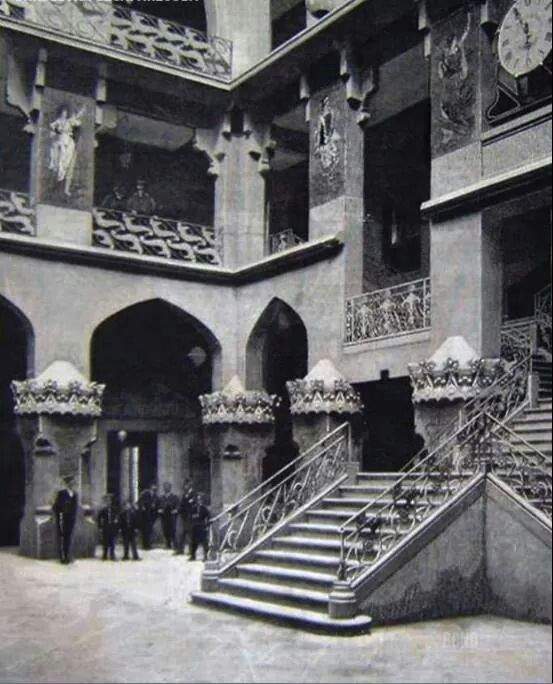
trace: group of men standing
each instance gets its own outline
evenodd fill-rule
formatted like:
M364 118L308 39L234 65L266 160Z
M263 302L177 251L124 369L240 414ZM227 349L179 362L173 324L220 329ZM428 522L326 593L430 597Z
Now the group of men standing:
M155 522L160 519L166 547L174 550L176 555L184 555L186 544L188 544L190 560L195 560L198 548L202 547L204 561L207 557L210 511L206 505L204 495L196 492L190 481L186 479L181 497L173 493L171 483L164 483L162 495L158 494L157 487L153 485L141 493L136 504L130 499L125 501L122 507L117 506L113 495L108 494L103 497L103 504L97 515L97 520L104 560L116 560L115 547L120 532L123 545L123 560L141 560L137 549L137 532L141 534L143 550L152 549L152 540ZM69 563L71 559L71 540L76 518L78 499L72 478L66 478L64 488L57 493L53 508L58 534L60 562Z

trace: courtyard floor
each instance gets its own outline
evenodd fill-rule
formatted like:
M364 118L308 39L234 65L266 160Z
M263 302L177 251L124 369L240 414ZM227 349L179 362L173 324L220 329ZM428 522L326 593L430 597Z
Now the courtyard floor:
M193 606L188 601L188 594L199 586L200 562L191 563L160 549L146 552L142 563L104 562L90 558L65 567L52 561L36 561L19 557L14 549L0 550L0 682L431 682L552 682L551 628L485 616L375 629L371 635L346 638L320 636Z

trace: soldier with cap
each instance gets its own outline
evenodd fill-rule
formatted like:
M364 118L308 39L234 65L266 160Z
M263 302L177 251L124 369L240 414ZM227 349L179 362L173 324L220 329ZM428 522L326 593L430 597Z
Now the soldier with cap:
M73 476L68 476L62 479L65 486L57 492L53 507L56 524L58 543L59 555L61 563L66 564L71 563L71 542L77 514L78 499L78 495L74 488L75 480Z
M192 505L190 513L192 526L192 536L189 560L196 560L197 547L202 546L204 560L207 560L208 546L208 533L209 523L211 515L209 510L205 503L205 498L202 493L198 493Z
M168 482L163 483L163 494L160 498L158 511L160 515L161 519L163 533L167 549L174 548L175 544L176 528L176 518L179 506L179 500L176 494L172 493L172 485Z
M98 515L97 521L101 536L101 541L103 552L103 561L107 560L109 554L109 560L116 561L115 550L115 544L119 527L119 517L118 512L111 494L106 494L103 498L103 506Z
M125 503L119 517L120 527L123 543L124 551L123 560L129 560L129 551L131 551L133 559L137 561L141 559L138 554L136 542L136 531L139 527L139 513L136 506L130 498Z
M192 520L191 519L192 508L196 499L196 494L191 481L187 479L184 484L183 490L183 494L180 500L178 508L178 525L175 551L175 555L184 555L185 547L187 540L191 549Z
M151 544L153 529L158 514L159 502L156 485L152 485L143 491L138 500L138 506L141 532L143 548L145 550L151 549Z

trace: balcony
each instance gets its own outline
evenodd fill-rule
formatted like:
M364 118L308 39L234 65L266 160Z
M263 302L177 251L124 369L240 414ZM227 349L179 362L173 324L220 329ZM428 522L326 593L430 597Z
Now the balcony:
M27 194L4 189L0 189L0 232L12 233L21 235L32 236L36 235L35 218L35 212L34 208L30 206L30 200Z
M269 250L270 254L276 254L287 250L305 243L306 241L296 235L293 231L289 229L269 236Z
M93 212L93 225L92 242L93 246L114 250L181 261L218 266L222 264L221 251L216 239L214 228L177 220L143 215L111 209L95 208Z
M348 299L345 305L345 326L344 345L351 345L413 333L429 329L431 325L431 288L430 277L385 289L375 291Z
M190 71L230 81L232 73L232 42L215 36L210 36L186 26L106 2L85 3L69 2L57 3L50 0L42 0L38 2L28 2L24 0L0 0L0 19L7 18L12 23L50 30L61 36L75 37L100 46L108 46L115 50L141 57L147 60L167 64L185 71Z

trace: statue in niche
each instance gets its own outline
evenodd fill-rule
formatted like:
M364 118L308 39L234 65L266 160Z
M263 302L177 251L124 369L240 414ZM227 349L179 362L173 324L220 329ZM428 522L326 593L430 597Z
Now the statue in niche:
M471 26L471 15L469 11L464 33L458 38L455 32L447 38L439 53L438 64L438 75L441 82L440 107L441 118L445 123L442 129L442 143L447 145L454 136L465 136L470 134L474 124L473 104L474 100L474 93L470 77L470 72L465 44L469 35Z
M341 139L335 127L334 116L331 106L329 97L325 96L321 103L321 111L317 131L317 151L323 170L330 173L338 161L339 152L338 149L338 141Z
M50 134L51 140L49 162L48 168L56 178L57 183L63 183L63 191L66 196L71 196L71 187L75 165L77 158L77 149L78 131L82 124L82 117L86 107L82 107L79 111L72 115L68 106L64 104L59 108L56 118L50 125Z

